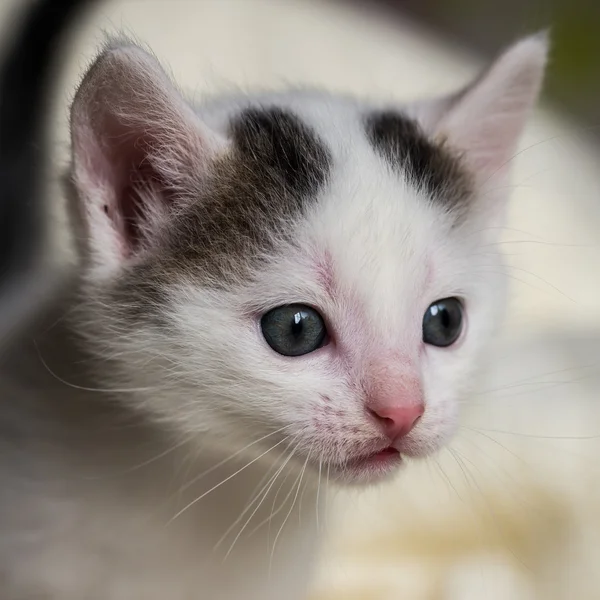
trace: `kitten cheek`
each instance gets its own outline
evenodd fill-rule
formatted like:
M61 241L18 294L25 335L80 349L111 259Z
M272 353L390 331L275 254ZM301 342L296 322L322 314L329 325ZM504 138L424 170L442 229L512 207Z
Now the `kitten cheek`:
M430 412L426 411L419 428L417 428L402 440L401 446L398 448L401 453L411 458L418 459L426 458L437 453L452 440L458 428L458 403L454 401L447 401Z

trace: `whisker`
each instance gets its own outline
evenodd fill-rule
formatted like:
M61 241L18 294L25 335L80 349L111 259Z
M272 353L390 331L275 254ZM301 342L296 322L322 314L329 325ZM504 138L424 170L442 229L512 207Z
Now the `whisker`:
M514 490L514 497L521 496L519 500L532 506L531 502L520 494L520 490L517 482L509 471L500 465L498 463L491 455L474 440L463 438L463 440L469 442L475 449L478 455L485 456L488 460L499 472L504 478L505 476ZM498 443L499 446L517 458L521 460L526 467L528 467L527 463L521 458L507 449L502 444ZM486 464L483 468L486 474L491 474L491 468L490 470Z
M471 472L472 480L479 492L482 499L488 510L490 516L492 517L491 524L503 542L506 548L516 561L527 570L531 572L531 569L514 551L507 542L508 541L506 536L502 530L498 525L499 518L502 517L494 509L481 489L476 479ZM468 463L479 472L479 470L475 464L465 456L455 449L457 456Z
M563 381L535 381L535 379L540 379L546 377L579 370L596 369L600 366L600 362L597 362L574 367L563 368L534 375L519 380L511 384L502 386L503 387L480 391L475 395L491 394L495 392L504 391L508 389L529 385L552 383L568 383ZM580 381L577 379L573 381Z
M300 496L299 506L298 510L299 518L299 525L301 525L302 505L304 493L305 493L307 488L309 484L310 483L308 477L304 487L301 495ZM314 443L313 443L309 451L307 458L306 464L309 462L314 448Z
M583 436L561 436L539 435L520 432L514 432L503 430L484 428L473 428L474 431L478 431L516 436L528 438L556 440L592 440L600 438L600 434Z
M92 481L96 480L100 480L112 477L118 477L132 473L145 467L165 457L174 452L188 443L189 443L193 436L189 435L182 440L171 446L157 455L140 463L126 469L110 475L95 477L87 477L85 478Z
M522 154L536 147L548 142L553 141L559 138L561 136L552 136L552 137L541 140L521 149L500 165L483 183L482 188L487 183L493 179L497 174L501 172L504 167L517 158Z
M469 233L466 237L471 237L482 233L488 231L499 231L514 232L526 235L541 241L549 241L536 234L520 229L507 226L489 226L487 227L480 228Z
M464 500L452 482L450 478L444 470L442 466L439 461L440 460L435 460L434 464L435 464L439 471L442 475L446 482L454 492L460 501L464 503ZM450 448L446 448L452 457L453 455Z
M297 500L305 470L310 456L310 454L308 454L301 472L293 502L282 524L279 529L274 541L271 553L269 569L270 573L272 569L272 563L277 543L280 536L289 518Z
M268 449L226 478L205 492L189 503L182 509L176 513L174 517L170 519L167 525L171 523L186 511L209 494L220 487L224 484L256 462L261 458L287 440L288 436L287 436Z
M465 426L459 426L463 429L470 431L486 438L499 447L523 463L526 467L530 468L531 466L520 456L514 452L507 448L507 447L491 436L480 430L471 427Z
M459 458L453 448L449 447L447 449L451 456L454 460L461 471L465 482L468 487L472 486L469 478L464 464Z
M528 270L518 266L508 264L510 265L502 265L505 269L510 269L524 273L543 283L567 299L576 304L579 303L578 302L560 289L542 277ZM486 267L486 265L481 265L482 267Z
M316 527L319 532L319 516L320 512L319 508L320 492L321 483L322 465L322 458L319 459L318 481L316 497Z
M218 548L225 540L238 523L239 524L245 515L259 499L272 480L278 473L272 474L272 470L277 469L277 465L275 462L253 490L250 495L251 500L246 504L241 513L227 529L221 537L213 547L213 552L217 550Z
M508 273L494 270L496 267L493 269L491 269L486 266L481 266L481 271L483 272L485 267L485 272L504 277L506 277L531 288L541 293L545 294L550 295L553 290L544 289L533 284L525 280ZM567 299L575 303L577 302L559 291L556 292L559 293Z
M272 520L281 510L291 495L294 488L293 485L284 499L280 507L275 511L275 505L279 494L282 488L290 474L288 471L279 487L275 495L271 509L270 515L253 528L249 534L251 536L267 523L269 523L269 527L268 540L270 540L270 525ZM286 462L287 463L292 459L297 449L295 446Z
M255 440L228 457L213 465L208 469L196 476L181 487L178 493L180 494L209 474L213 472L220 467L237 457L251 447L280 432L288 428L290 426L284 426Z
M238 533L232 543L225 557L226 559L233 549L237 541L240 537L254 516L260 508L275 483L276 479L283 470L293 455L293 452L280 467L270 481L268 488L262 497L260 501L250 516L246 521L244 525Z
M570 244L556 242L552 242L539 240L501 240L503 241L492 242L485 244L480 245L482 248L502 245L515 244L527 244L542 245L554 247L565 248L597 248L597 245L585 244Z
M327 515L328 507L329 492L330 478L330 464L328 464L327 469L326 489L325 502L325 512Z
M145 393L155 391L153 388L122 388L108 389L87 387L71 383L62 378L51 369L42 356L36 341L34 340L34 344L39 358L43 366L51 376L64 385L73 389L90 392L99 393L139 393L143 392Z

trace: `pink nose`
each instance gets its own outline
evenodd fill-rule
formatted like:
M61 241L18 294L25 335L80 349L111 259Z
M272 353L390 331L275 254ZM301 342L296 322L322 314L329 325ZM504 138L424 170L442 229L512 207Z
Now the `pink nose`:
M369 409L383 428L387 436L393 440L407 435L414 427L424 412L424 408L422 404L404 406L393 406L377 408L377 410Z

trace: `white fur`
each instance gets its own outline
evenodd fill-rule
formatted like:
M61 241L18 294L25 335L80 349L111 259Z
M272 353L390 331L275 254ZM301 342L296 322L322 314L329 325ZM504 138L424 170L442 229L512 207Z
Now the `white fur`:
M418 382L427 408L422 420L404 442L405 453L419 457L435 451L451 436L456 424L458 403L468 389L472 372L499 323L504 301L504 280L500 258L494 250L496 208L506 201L505 185L489 186L493 171L509 158L540 86L546 44L536 37L517 44L446 112L429 103L409 109L435 135L444 135L450 146L463 150L477 169L476 209L460 224L390 167L369 145L360 120L369 107L320 93L306 92L224 100L192 116L171 84L146 54L130 47L111 50L113 71L99 72L76 101L73 112L75 177L86 220L90 261L74 324L85 346L60 357L56 342L69 345L55 327L38 350L52 378L33 353L33 377L24 357L10 397L16 403L3 418L3 431L19 430L30 445L16 450L6 432L0 461L3 477L0 525L0 574L7 600L35 598L39 590L56 599L150 600L303 598L314 557L318 497L323 500L326 472L337 473L341 463L382 443L382 433L365 411L365 387L390 390L404 381ZM224 290L201 284L193 272L185 272L166 286L168 327L128 323L110 293L110 282L125 278L135 259L121 253L122 232L101 208L114 197L118 165L93 160L108 141L93 120L113 111L125 132L150 136L154 144L147 158L177 191L190 177L201 182L205 159L226 150L225 122L241 106L257 102L290 107L324 139L333 157L331 179L309 215L296 228L293 244L281 241L264 266ZM262 339L257 317L268 308L293 301L317 306L337 340L312 354L293 359L277 356ZM460 341L446 349L423 345L420 332L423 315L430 302L455 295L465 300L467 324ZM285 464L272 486L264 479L265 501L252 513L258 502L235 524L261 479ZM314 267L324 262L333 273L334 293L326 291ZM253 517L225 563L221 556L249 517ZM270 529L266 524L251 536L245 535L280 506ZM150 208L156 222L168 217L169 208ZM215 553L215 545L233 523L232 533ZM26 418L35 424L33 438L27 438ZM159 201L149 188L145 202ZM161 232L151 221L146 234ZM80 365L91 366L89 378Z

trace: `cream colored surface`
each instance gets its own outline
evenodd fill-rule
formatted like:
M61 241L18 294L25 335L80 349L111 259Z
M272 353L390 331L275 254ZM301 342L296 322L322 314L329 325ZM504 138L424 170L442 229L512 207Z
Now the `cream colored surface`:
M464 426L453 448L437 461L409 469L398 483L365 493L330 494L332 514L314 599L510 600L600 599L600 577L594 568L600 558L600 466L600 445L593 437L600 434L600 152L583 132L553 113L538 112L515 159L515 184L510 227L505 231L506 251L512 255L513 299L505 334L476 395L465 401ZM107 2L81 35L60 101L58 123L63 141L66 107L75 82L102 38L100 29L123 28L147 43L172 69L177 79L196 97L232 86L244 88L282 86L287 82L315 84L368 96L403 99L449 90L465 82L479 67L477 59L447 45L412 25L369 12L350 11L339 3L310 0L123 0Z

